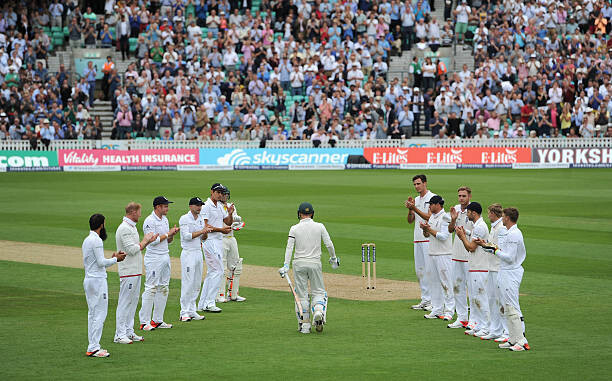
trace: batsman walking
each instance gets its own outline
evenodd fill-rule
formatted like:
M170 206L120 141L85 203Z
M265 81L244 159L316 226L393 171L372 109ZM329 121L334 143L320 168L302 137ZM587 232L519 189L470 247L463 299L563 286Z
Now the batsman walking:
M298 328L300 332L306 334L310 333L311 327L310 313L312 312L312 319L317 331L321 332L326 321L327 303L327 295L324 286L321 259L321 240L325 245L330 255L329 262L334 270L338 268L340 261L336 256L333 243L324 225L313 220L314 214L313 206L307 202L303 202L298 209L299 223L290 228L285 254L284 266L279 269L281 277L287 277L292 255L295 249L293 268L294 272L296 299L300 301L301 306L296 302L295 307L298 320ZM308 297L308 291L309 281L312 298L312 303Z

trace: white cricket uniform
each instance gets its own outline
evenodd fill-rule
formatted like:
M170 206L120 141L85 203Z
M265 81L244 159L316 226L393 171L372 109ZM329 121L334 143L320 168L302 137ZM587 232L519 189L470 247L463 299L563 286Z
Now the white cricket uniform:
M429 250L428 255L431 261L431 265L428 268L431 290L432 313L440 316L444 315L453 316L455 308L451 277L451 262L452 242L448 228L450 218L443 209L436 214L432 214L428 222L432 229L437 231L436 236L430 235Z
M500 249L496 255L501 259L500 264L500 270L498 274L498 282L505 317L510 337L509 341L514 344L519 343L526 340L523 335L525 330L524 321L519 302L519 290L524 271L522 264L527 256L522 233L516 224L509 229L501 227L498 236L498 244Z
M200 231L205 228L204 220L200 214L194 217L193 213L190 211L179 218L180 235L182 251L180 259L181 261L181 291L180 304L181 306L180 317L196 317L196 302L200 290L203 272L202 237L205 235L200 235L196 238L192 238L192 232Z
M228 233L223 235L223 255L222 259L224 272L225 272L219 288L218 296L221 298L234 299L238 296L240 277L242 270L242 261L239 255L238 247L234 231L232 230ZM231 273L234 266L235 268L233 275L232 290L227 290L228 292L226 296L226 280L229 281L231 277ZM235 208L232 216L234 222L241 221L241 217L237 213ZM230 206L236 204L228 203L223 205L226 212Z
M467 302L468 298L467 291L469 263L469 253L465 248L464 243L455 235L453 242L452 267L453 289L455 301L455 307L457 315L457 320L464 322L468 322L468 306ZM455 227L463 227L469 234L473 230L474 224L467 217L467 209L462 210L460 203L453 208L457 211L458 215L455 223Z
M428 272L427 268L431 263L428 253L430 239L424 236L420 224L422 222L427 222L416 213L415 212L414 229L414 254L415 270L421 291L421 302L430 304L431 300L430 282L427 276ZM415 199L415 207L425 213L429 213L429 201L435 194L429 191L423 196L417 196Z
M215 298L218 288L223 276L223 267L222 263L223 247L222 245L223 233L219 232L210 232L203 245L205 260L207 268L207 273L203 284L198 307L203 310L209 307L215 306ZM201 210L201 217L210 225L217 228L222 228L224 225L223 219L229 215L221 201L214 203L209 197Z
M296 306L296 309L301 308L305 322L309 322L311 307L308 296L308 284L310 280L310 288L312 299L312 312L316 309L322 310L325 321L327 312L326 299L326 293L322 274L321 253L321 242L322 240L331 257L336 257L333 243L324 225L315 221L310 218L304 218L290 228L285 254L285 258L284 265L290 266L292 253L294 258L293 265L295 284L295 290L301 302L302 306Z
M160 240L160 236L169 234L169 223L166 216L158 217L153 211L145 220L143 224L143 232L146 234L150 233L159 234L158 238L147 246L144 258L145 276L145 289L142 296L142 304L139 312L140 324L148 324L152 320L157 323L164 322L163 318L168 296L171 270L168 243L168 239Z
M88 308L88 343L87 352L94 352L101 348L99 343L107 313L108 305L108 292L106 268L118 262L116 258L108 259L104 258L103 242L96 232L90 231L89 235L83 241L82 248L85 276L83 284L85 292Z
M489 332L489 298L487 294L487 283L489 264L489 257L491 254L487 253L481 246L477 246L476 250L470 254L469 269L469 283L470 313L469 322L474 325L477 331ZM481 217L474 223L474 227L470 238L473 240L478 238L488 242L489 238L489 233L487 225Z
M143 258L140 249L140 241L135 222L125 216L116 231L116 241L117 251L122 251L126 253L126 257L123 261L118 263L118 269L120 280L120 289L116 315L116 327L115 338L122 338L134 336L134 318L137 307L140 294L142 267Z
M507 328L501 312L502 305L498 285L498 275L500 267L500 257L493 255L489 255L489 269L487 285L487 293L489 297L490 320L489 325L489 333L497 336L501 336L505 333L507 333ZM498 244L498 235L500 230L503 226L501 217L498 220L492 223L489 235L489 240L491 243Z

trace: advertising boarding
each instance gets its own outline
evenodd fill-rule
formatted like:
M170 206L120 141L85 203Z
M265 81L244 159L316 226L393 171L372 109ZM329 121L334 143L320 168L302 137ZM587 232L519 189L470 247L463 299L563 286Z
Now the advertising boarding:
M526 163L531 162L531 148L480 147L458 147L456 148L364 148L364 156L369 163L374 164L466 164L491 165L504 165L518 163Z
M347 162L350 155L362 155L363 149L359 148L349 149L320 148L303 149L272 149L200 149L200 164L207 165L258 167L283 166L314 166L312 168L330 166L344 166Z

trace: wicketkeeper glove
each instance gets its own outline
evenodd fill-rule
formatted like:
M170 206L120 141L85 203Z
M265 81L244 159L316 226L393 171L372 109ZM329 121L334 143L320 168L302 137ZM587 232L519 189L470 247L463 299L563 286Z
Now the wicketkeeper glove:
M340 261L339 257L334 257L329 259L329 262L332 268L333 269L337 269L340 265Z
M487 252L491 254L496 254L496 253L499 249L499 248L496 244L489 242L487 242L483 247L483 249Z
M278 270L280 276L284 278L286 274L287 274L289 270L289 266L286 264Z

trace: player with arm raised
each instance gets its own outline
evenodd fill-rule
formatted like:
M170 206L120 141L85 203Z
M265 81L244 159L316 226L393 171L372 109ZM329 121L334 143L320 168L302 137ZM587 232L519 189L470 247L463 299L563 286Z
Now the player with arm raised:
M230 206L226 211L222 201L225 196L226 187L219 183L214 183L211 188L209 197L201 210L201 214L204 220L205 226L209 229L208 237L203 245L207 271L206 277L204 281L198 307L202 310L215 313L219 313L223 311L215 305L216 295L223 276L223 266L222 262L223 248L222 240L223 234L227 234L231 229L234 207Z
M238 294L239 290L240 277L242 272L242 264L243 260L239 255L237 242L234 234L245 226L241 216L237 214L235 204L229 202L231 195L230 190L226 187L222 201L224 209L228 211L229 207L233 205L234 209L232 216L233 222L231 226L231 230L223 235L223 264L224 274L217 295L217 302L222 302L231 301L242 302L247 299ZM229 286L227 283L229 280Z
M503 349L507 348L513 351L522 351L531 349L525 336L525 330L524 321L519 302L519 291L524 271L522 264L526 257L526 250L522 233L517 224L519 213L516 208L505 208L503 211L502 222L504 226L499 232L498 239L498 247L494 247L483 240L477 240L477 244L493 254L500 258L500 270L498 274L498 281L505 318L509 334L509 341L498 346Z
M298 208L299 223L290 228L285 254L284 266L278 270L282 278L288 275L292 254L294 258L293 264L295 284L296 300L300 300L301 305L295 305L296 313L298 317L298 326L301 333L308 334L311 328L310 311L313 315L312 319L317 331L321 332L326 321L327 303L327 295L324 287L321 260L321 240L325 245L330 255L329 262L335 270L339 265L339 260L336 256L333 243L324 225L313 220L314 210L310 203L304 202ZM312 308L308 296L309 282L312 296Z
M420 223L420 226L423 230L424 236L430 238L429 252L430 262L428 269L429 275L431 282L432 310L430 314L424 315L425 319L435 319L439 318L446 321L450 321L454 312L454 297L452 288L451 273L451 255L452 247L450 235L448 231L448 225L450 221L450 216L444 211L444 199L437 195L431 198L429 202L429 207L431 215L428 221Z
M469 281L468 285L469 289L470 307L470 323L465 333L472 336L481 337L488 335L489 331L489 308L487 292L487 283L489 263L488 254L477 243L480 239L488 243L489 235L488 227L481 216L482 212L482 208L480 204L476 202L471 202L467 207L467 218L475 224L470 236L463 227L456 227L456 233L466 249L470 252L469 269Z
M415 269L421 292L421 301L410 308L414 309L431 311L431 298L430 283L427 274L427 270L430 260L428 253L429 243L429 239L424 236L420 224L429 220L431 215L429 209L429 200L436 195L427 189L427 179L425 174L413 176L413 185L418 195L416 198L409 197L405 202L405 207L409 209L406 221L410 224L414 223L414 255Z
M452 258L452 269L453 287L457 317L456 321L446 326L449 328L466 328L468 324L467 284L469 265L469 255L462 242L456 235L453 241ZM458 198L459 204L455 205L450 211L451 220L448 227L449 233L455 232L455 227L463 227L469 235L473 228L474 224L467 218L467 207L471 200L471 188L463 186L458 189Z
M166 216L171 202L163 196L157 196L153 202L153 211L145 220L143 224L143 233L159 234L157 238L147 246L144 258L145 276L145 289L142 296L142 302L139 314L141 330L150 331L157 328L173 328L172 324L164 322L164 314L168 296L171 271L170 259L168 246L180 229L175 226L169 229L169 223Z

